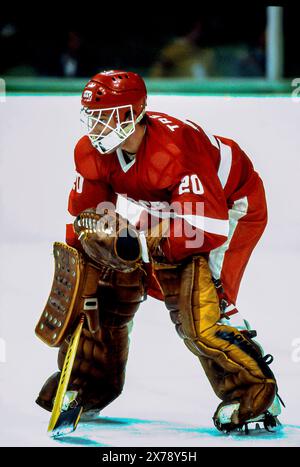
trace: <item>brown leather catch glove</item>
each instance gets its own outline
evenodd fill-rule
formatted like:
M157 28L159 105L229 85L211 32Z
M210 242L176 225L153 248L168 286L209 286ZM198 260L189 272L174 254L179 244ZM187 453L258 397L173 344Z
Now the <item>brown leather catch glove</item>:
M74 222L74 229L87 255L97 263L106 266L121 272L131 272L141 265L141 245L137 229L118 213L109 209L96 209L92 208L84 211L79 214Z

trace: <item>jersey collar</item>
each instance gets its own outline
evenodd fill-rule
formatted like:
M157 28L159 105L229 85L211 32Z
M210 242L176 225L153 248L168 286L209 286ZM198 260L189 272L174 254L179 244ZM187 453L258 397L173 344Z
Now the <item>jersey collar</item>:
M136 160L136 157L134 157L128 164L125 160L123 152L121 148L117 148L116 153L121 167L123 171L124 172L126 173L134 164Z

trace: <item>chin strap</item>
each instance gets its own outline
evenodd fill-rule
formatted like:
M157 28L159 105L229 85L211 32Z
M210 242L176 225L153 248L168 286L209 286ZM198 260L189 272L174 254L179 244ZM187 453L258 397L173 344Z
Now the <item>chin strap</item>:
M137 118L136 117L135 124L136 124L140 122L144 116L146 112L146 108L144 107L143 109Z

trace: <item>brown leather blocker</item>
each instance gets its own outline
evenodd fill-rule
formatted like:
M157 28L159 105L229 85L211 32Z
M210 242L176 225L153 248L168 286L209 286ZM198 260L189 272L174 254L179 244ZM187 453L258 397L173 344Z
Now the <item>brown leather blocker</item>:
M175 325L178 333L188 347L199 359L216 395L223 401L240 401L239 418L239 423L259 415L270 406L276 393L276 383L275 378L269 367L263 359L258 346L249 338L232 326L227 326L219 323L220 317L219 300L206 259L201 256L195 256L184 264L175 265L156 265L155 269L157 278L164 292L166 305L170 312L171 318Z
M96 326L92 316L97 310L98 304L95 298L99 280L104 269L88 261L84 255L77 250L64 243L58 242L53 243L53 250L55 265L53 281L49 297L41 316L36 326L35 331L36 335L44 342L51 347L56 347L60 346L69 330L79 314L84 311L87 315L91 327Z
M78 400L83 406L85 411L91 409L102 409L121 394L125 379L125 372L129 349L129 335L134 316L138 309L140 304L145 298L145 273L140 268L130 273L124 273L111 270L102 276L97 293L99 305L99 329L93 334L86 323L81 335L68 389L78 390ZM60 375L60 370L48 378L43 386L36 401L41 406L47 410L51 411ZM68 346L68 337L60 346L58 357L58 367L61 371Z

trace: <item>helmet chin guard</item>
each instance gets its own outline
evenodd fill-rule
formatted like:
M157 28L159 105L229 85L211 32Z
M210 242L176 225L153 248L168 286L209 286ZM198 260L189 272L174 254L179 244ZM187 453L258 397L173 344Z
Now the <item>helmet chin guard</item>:
M83 91L81 99L82 108L81 111L81 121L85 124L85 128L92 144L101 154L104 154L112 152L125 142L128 137L134 133L136 124L141 121L145 113L147 94L146 86L142 78L137 73L115 70L99 72L86 85Z
M130 103L129 105L117 107L101 109L90 109L87 107L82 107L81 112L81 120L88 132L88 136L93 146L102 154L106 154L112 152L125 142L128 137L134 133L136 124L141 120L145 113L145 109L143 109L139 116L135 119L132 105Z

